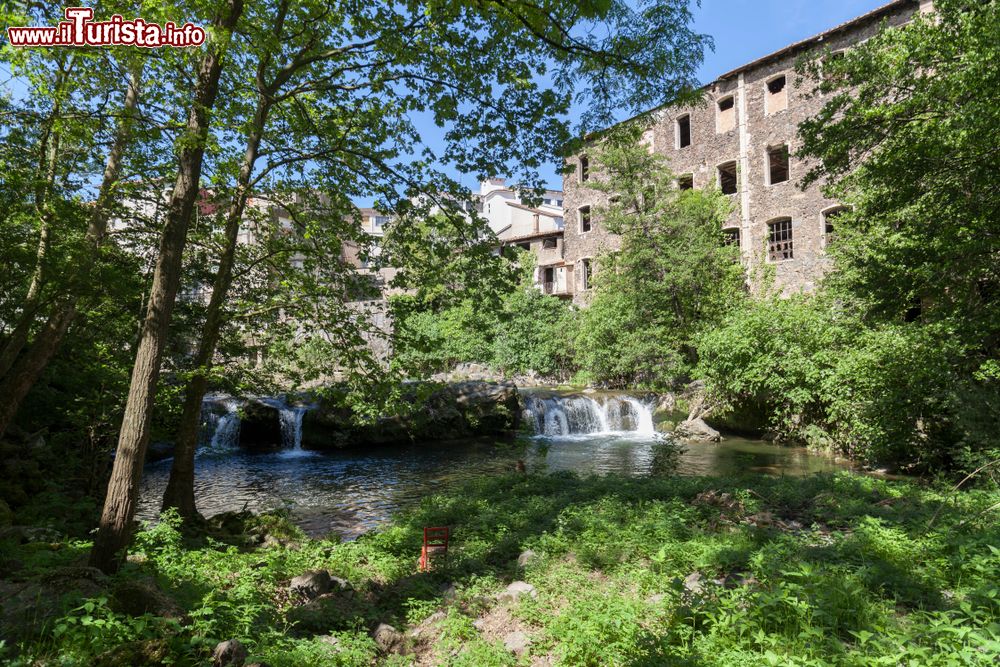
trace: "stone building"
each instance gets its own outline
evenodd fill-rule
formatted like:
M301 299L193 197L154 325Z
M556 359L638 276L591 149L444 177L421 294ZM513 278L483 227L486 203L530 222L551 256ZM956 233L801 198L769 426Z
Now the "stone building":
M750 276L761 263L773 264L776 287L786 293L813 290L829 264L824 252L842 205L824 197L818 184L803 190L799 185L809 166L793 155L799 149L797 131L799 124L819 111L826 100L810 94L815 86L795 73L796 61L808 52L830 52L829 58L871 37L884 22L893 26L907 23L916 12L932 10L930 0L895 0L869 13L806 40L791 45L724 74L701 89L702 103L692 106L666 106L652 112L653 123L641 140L654 152L666 155L680 187L718 187L733 200L733 212L723 226L734 243L738 243ZM585 152L567 160L572 168L564 177L565 207L564 260L574 276L571 285L576 303L586 303L593 260L603 249L616 248L619 239L602 228L597 209L607 205L608 195L588 187L587 180L600 178L599 168Z

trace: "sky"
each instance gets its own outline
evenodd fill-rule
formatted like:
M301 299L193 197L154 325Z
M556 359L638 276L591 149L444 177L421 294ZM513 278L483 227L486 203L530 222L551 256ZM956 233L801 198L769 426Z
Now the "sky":
M889 0L702 0L700 8L694 8L696 31L713 36L716 50L707 52L697 76L703 84L715 80L718 76L791 44L822 32L886 4ZM561 177L556 173L557 165L553 164L542 172L550 189L562 190ZM470 175L461 177L462 185L478 191L475 177Z

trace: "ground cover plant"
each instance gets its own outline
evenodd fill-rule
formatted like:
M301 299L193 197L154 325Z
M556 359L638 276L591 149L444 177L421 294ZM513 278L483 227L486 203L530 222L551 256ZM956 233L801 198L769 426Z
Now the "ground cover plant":
M84 563L89 543L42 536L43 541L4 540L2 562L24 589L5 598L3 660L9 665L207 664L216 642L235 637L247 647L250 659L273 665L705 665L990 665L1000 657L1000 607L996 574L1000 569L1000 531L994 490L950 491L908 481L891 481L845 472L807 477L661 478L654 479L584 478L566 474L494 476L425 500L382 529L345 544L335 539L307 539L280 516L233 515L214 521L214 535L184 536L172 515L140 532L122 571L65 600L68 611L12 633L26 590L36 590ZM448 559L425 574L416 570L422 526L451 525L454 539ZM344 580L346 587L311 601L288 591L290 578L318 568ZM389 623L401 633L389 642L370 635L378 623ZM504 595L513 581L526 581L534 591ZM525 640L516 654L503 645L514 636Z

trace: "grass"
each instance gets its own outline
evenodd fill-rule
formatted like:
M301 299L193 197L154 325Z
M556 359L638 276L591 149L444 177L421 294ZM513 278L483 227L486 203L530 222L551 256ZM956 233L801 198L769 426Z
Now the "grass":
M274 666L405 664L476 665L550 664L583 665L994 665L1000 657L1000 532L994 491L969 491L952 496L916 483L881 480L845 472L801 478L760 477L631 479L516 475L481 479L451 493L431 497L384 528L350 543L297 537L291 545L252 549L203 538L192 544L170 518L138 534L129 564L117 578L151 577L188 612L182 621L118 614L104 596L81 603L29 640L5 645L8 665L106 665L110 651L134 641L154 642L174 665L205 664L216 641L236 637L247 645L252 658ZM289 578L317 567L349 580L357 592L347 603L304 622L290 610L299 604L286 593ZM78 564L88 546L80 541L49 549L8 545L6 557L23 561L20 577L40 576L58 565ZM415 571L423 525L451 525L454 538L449 560L428 574ZM423 630L422 639L409 638L410 655L380 655L368 632L378 622ZM496 595L515 579L534 584L538 594L511 604L497 602ZM519 630L531 637L530 651L519 659L501 645L504 635ZM518 555L527 548L538 554L524 569L517 565Z

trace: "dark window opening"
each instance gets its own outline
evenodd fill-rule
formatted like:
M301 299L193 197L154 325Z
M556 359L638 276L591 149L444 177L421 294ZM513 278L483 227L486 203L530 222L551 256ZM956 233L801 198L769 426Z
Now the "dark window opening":
M718 169L720 187L723 193L729 195L736 194L738 190L737 169L737 163L734 161L719 166Z
M718 106L720 111L728 111L733 109L735 104L734 97L730 96L719 101Z
M724 239L724 244L727 246L733 246L740 247L741 243L741 232L739 228L723 229Z
M683 191L686 190L690 190L694 188L693 175L689 174L685 174L678 177L677 181L679 189Z
M849 209L845 207L834 209L824 213L824 235L826 242L828 245L834 241L835 237L836 219L849 210Z
M581 156L579 160L580 168L580 178L581 182L585 182L589 180L589 158L586 156Z
M791 219L786 218L769 223L769 259L774 262L793 259L793 236L792 223Z
M678 148L684 148L691 145L691 120L689 115L685 115L677 120L678 132Z
M786 76L780 76L770 81L767 85L769 93L773 95L776 95L784 90L786 86Z
M580 232L585 233L591 231L592 227L590 207L586 206L579 209L580 227Z
M531 248L530 242L523 242L521 243L517 243L517 247L530 252Z
M557 239L553 238L547 238L543 240L542 249L553 249L557 248Z
M555 272L554 268L549 267L544 269L544 282L551 285L555 280Z
M592 272L591 259L583 259L581 262L581 281L583 290L589 290L591 286Z
M769 180L771 185L781 183L789 180L789 150L787 146L782 146L768 150Z

